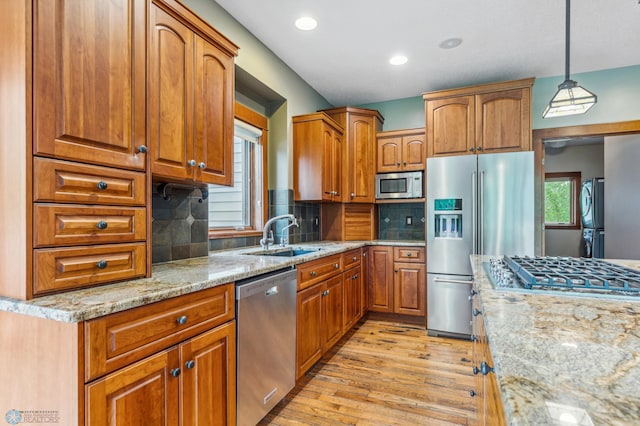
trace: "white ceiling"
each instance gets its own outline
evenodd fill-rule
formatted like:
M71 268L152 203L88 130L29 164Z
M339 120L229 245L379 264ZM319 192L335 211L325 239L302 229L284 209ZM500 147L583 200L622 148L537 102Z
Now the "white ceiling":
M565 1L560 0L215 0L333 105L354 105L417 96L424 92L481 83L531 77L560 76L564 74ZM571 74L640 64L640 0L574 0L571 5ZM294 21L303 14L317 18L318 26L314 31L304 32L295 28ZM455 49L444 50L437 47L441 42L452 37L463 38L463 43ZM399 52L410 58L407 64L396 68L388 63L389 58Z

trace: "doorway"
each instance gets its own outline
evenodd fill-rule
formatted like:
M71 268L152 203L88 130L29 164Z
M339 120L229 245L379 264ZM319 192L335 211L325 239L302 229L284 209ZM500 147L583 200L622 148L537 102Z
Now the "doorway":
M640 134L640 120L622 122L543 129L533 130L533 148L536 158L536 180L535 191L536 221L536 245L538 254L549 255L575 256L583 254L579 251L580 242L576 251L575 241L579 241L581 230L575 230L573 235L568 236L571 249L563 248L562 244L558 244L558 235L549 235L544 226L544 214L545 210L544 197L545 165L546 158L545 153L545 141L566 141L568 147L574 140L578 144L583 141L607 140L614 136ZM598 166L589 166L590 173L598 173ZM548 161L553 162L550 154ZM605 258L607 252L605 243Z

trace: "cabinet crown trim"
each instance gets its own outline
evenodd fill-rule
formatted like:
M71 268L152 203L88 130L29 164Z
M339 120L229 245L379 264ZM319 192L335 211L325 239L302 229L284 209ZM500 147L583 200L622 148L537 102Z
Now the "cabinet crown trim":
M319 110L319 112L323 112L327 114L349 113L362 114L376 116L382 124L384 122L384 118L378 110L348 106L341 107L326 109Z
M300 123L310 121L323 120L329 125L333 127L343 133L344 133L344 127L337 122L326 114L322 112L318 112L316 113L306 114L292 117L292 123Z
M486 84L463 87L430 92L426 92L422 94L425 101L433 99L437 99L465 95L472 95L519 88L532 87L536 78L534 77L524 79L490 83Z

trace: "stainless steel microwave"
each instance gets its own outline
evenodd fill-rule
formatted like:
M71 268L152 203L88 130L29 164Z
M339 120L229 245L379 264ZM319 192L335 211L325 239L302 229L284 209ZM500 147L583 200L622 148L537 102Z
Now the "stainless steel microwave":
M398 199L423 198L423 171L416 171L414 172L404 172L377 174L375 180L375 193L376 199Z

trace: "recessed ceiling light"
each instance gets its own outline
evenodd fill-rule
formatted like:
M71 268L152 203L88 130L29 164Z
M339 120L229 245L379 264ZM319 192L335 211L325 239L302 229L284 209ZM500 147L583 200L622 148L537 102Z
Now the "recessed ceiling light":
M397 55L390 58L389 63L393 65L402 65L406 63L407 63L408 59L406 56L402 55Z
M439 47L443 49L450 49L454 48L458 46L464 41L460 38L450 38L443 41L439 44Z
M302 17L301 17L295 21L295 25L298 29L306 31L312 30L316 28L317 26L317 22L314 18L306 16Z

